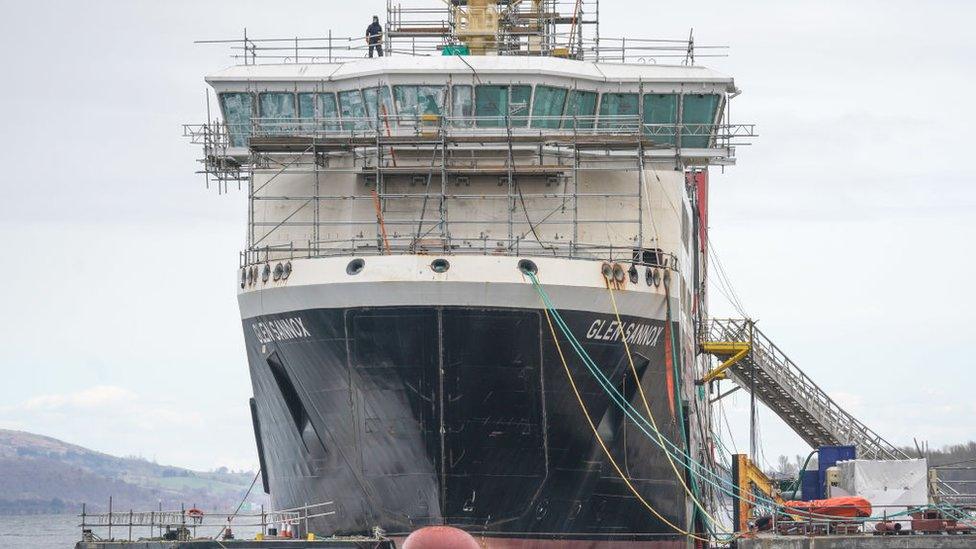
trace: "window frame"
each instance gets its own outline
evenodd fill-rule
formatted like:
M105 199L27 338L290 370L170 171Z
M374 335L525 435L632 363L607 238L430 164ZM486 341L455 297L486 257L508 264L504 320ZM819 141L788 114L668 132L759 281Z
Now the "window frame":
M681 119L682 99L682 94L674 91L670 92L645 92L641 98L641 121L644 135L651 138L652 142L674 146L677 144L678 125ZM666 121L656 121L648 116L654 113L655 109L649 108L648 100L663 96L673 97L673 119ZM645 126L654 124L671 124L675 126L668 134L660 133L652 134Z
M511 128L528 128L531 117L534 93L534 85L514 82L498 83L481 83L473 86L473 98L475 126L479 128L506 128L506 120L511 122ZM481 116L478 111L479 88L506 88L506 101L503 114ZM512 110L512 101L514 88L528 88L526 115L513 115ZM497 118L497 123L491 120Z
M367 116L369 129L375 130L377 121L378 121L381 128L386 127L393 128L396 124L396 120L397 116L395 102L393 97L391 88L389 84L380 84L380 85L361 88L361 93ZM389 99L389 102L385 121L380 119L381 112L371 112L377 105L384 104L385 99ZM367 97L367 92L372 92L376 91L376 105ZM386 93L386 97L384 98L383 89Z
M564 109L564 120L560 129L581 130L591 130L597 127L599 109L601 100L601 92L598 90L581 88L577 87L570 88L566 101L566 105ZM585 115L581 115L574 113L570 116L569 111L573 94L591 94L594 98L592 114ZM583 122L574 126L574 122L579 122L575 117L584 116L593 120L590 122Z
M641 116L641 104L642 98L640 92L622 92L616 91L614 92L605 92L601 94L597 117L597 128L601 130L612 130L626 127L622 122L610 120L604 121L603 116L611 117L632 116L638 118L638 123L642 123ZM607 96L631 96L635 98L635 109L633 114L604 114L603 110Z
M218 93L218 103L222 113L224 129L227 133L228 141L231 147L237 147L244 148L248 147L250 134L253 129L254 120L257 109L257 101L256 94L251 91L223 91ZM235 132L232 128L242 124L231 124L228 120L228 116L225 101L226 96L250 96L250 112L247 117L247 126L250 126L250 130L242 129L241 135L235 136Z
M270 128L262 128L262 133L274 135L279 134L286 134L294 131L298 129L298 103L297 94L293 91L284 91L266 90L258 93L258 118L264 123L270 123ZM286 96L290 96L291 102L292 116L266 116L264 112L265 107L264 102L265 97L272 96Z
M699 135L689 135L685 133L685 125L689 124L685 118L686 100L690 97L714 97L714 106L710 117L707 122L694 121L689 125L710 125L714 126L722 112L723 106L723 95L719 93L711 92L709 93L685 93L681 94L680 119L681 130L679 143L682 148L708 148L711 144L714 138L714 131L705 136ZM687 144L687 140L694 140L692 145ZM704 140L703 144L700 140Z
M324 91L302 91L297 93L298 109L298 118L303 129L309 129L313 131L340 131L342 127L337 95L335 91L328 92ZM313 100L312 104L313 112L311 117L304 116L302 109L302 96L311 96ZM322 108L324 104L323 99L324 96L330 96L334 111L334 116L327 118ZM324 120L334 119L334 122L328 122Z
M439 113L420 112L420 108L415 108L416 112L412 115L416 117L418 121L423 116L427 114L435 114L438 116L444 116L449 109L449 101L452 97L450 93L451 86L447 83L442 85L434 84L399 84L391 85L393 101L393 105L398 117L402 117L411 116L404 113L401 109L400 100L398 99L397 90L403 88L414 88L418 89L418 102L417 107L419 107L419 90L422 88L439 89L443 90L443 99L440 105L438 105Z
M338 106L342 130L349 132L366 131L370 129L370 125L368 119L368 113L364 96L361 88L353 88L342 90L336 90ZM359 99L362 110L362 116L354 116L351 112L347 117L343 103L343 97L349 94L355 94ZM363 121L357 120L361 118Z
M450 116L452 120L452 124L456 127L470 128L474 127L475 109L475 93L473 84L455 84L451 83L449 86L450 100ZM468 96L470 108L470 113L462 113L455 112L459 105L456 100L458 88L466 88L468 92Z
M529 127L534 129L538 128L543 129L560 129L564 122L563 118L568 104L570 95L573 90L567 87L557 86L546 84L536 84L533 90L529 120ZM559 91L564 93L561 107L557 116L558 120L540 120L548 124L556 123L555 125L537 124L537 115L545 119L554 116L550 114L536 115L536 108L539 104L538 100L538 96L540 88Z

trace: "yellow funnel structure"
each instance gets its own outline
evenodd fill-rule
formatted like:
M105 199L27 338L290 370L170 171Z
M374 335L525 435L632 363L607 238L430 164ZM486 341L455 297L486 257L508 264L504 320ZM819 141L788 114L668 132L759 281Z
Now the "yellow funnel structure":
M456 6L456 20L458 24L458 37L466 44L473 55L490 55L497 54L497 38L499 27L499 15L496 0L469 0L466 10Z

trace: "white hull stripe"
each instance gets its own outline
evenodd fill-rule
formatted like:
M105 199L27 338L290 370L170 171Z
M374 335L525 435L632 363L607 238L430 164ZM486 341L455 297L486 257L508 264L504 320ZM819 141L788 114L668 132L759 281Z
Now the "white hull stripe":
M280 314L311 309L324 309L370 307L441 306L542 309L542 302L529 281L519 284L490 282L418 281L378 281L285 286L241 293L238 297L242 319L248 319L263 315ZM557 309L613 314L609 293L605 288L554 285L545 287ZM663 321L666 317L665 299L663 295L648 292L614 291L620 314ZM678 302L672 297L672 309L677 312Z

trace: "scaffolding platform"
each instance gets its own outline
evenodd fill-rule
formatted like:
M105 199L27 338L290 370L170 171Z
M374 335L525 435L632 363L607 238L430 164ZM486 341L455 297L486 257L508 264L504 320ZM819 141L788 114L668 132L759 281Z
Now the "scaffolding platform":
M631 149L638 143L647 148L659 147L666 145L649 137L640 138L632 135L579 135L555 133L529 133L531 134L499 135L474 135L432 136L396 135L390 136L362 135L329 136L309 135L275 135L250 137L249 145L252 150L262 152L346 151L356 148L382 146L435 146L445 142L450 145L506 145L510 143L520 145L551 145L576 146L582 149L599 149L604 150Z
M248 249L242 256L242 269L274 260L328 257L339 254L380 255L394 252L417 253L417 243L436 236L446 253L520 254L531 250L558 257L627 261L643 265L638 249L660 249L654 229L646 224L648 169L671 170L685 165L692 170L734 163L735 147L756 135L754 125L717 120L712 124L645 123L643 115L509 117L382 115L379 104L371 117L315 118L282 121L272 117L255 118L245 130L246 146L235 145L226 124L219 122L184 126L185 135L204 147L203 172L225 187L232 182L247 188L250 202L278 208L274 218L250 215ZM592 238L610 227L628 241L611 247ZM472 200L483 200L484 208L468 214L451 215L452 206L469 207ZM467 228L479 224L487 229L475 233ZM289 235L285 245L275 241L278 235ZM356 212L356 216L336 216L337 211ZM467 189L464 193L453 192L455 186ZM294 187L301 179L306 188Z

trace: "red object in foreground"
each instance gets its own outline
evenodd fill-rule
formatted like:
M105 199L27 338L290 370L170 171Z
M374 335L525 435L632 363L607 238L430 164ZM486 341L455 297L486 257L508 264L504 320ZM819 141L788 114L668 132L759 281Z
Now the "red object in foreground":
M480 549L480 545L470 534L459 529L447 526L432 526L422 528L410 534L403 544L403 549Z
M791 513L803 516L809 516L813 518L823 517L854 518L871 517L872 507L869 501L861 497L839 497L821 500L805 501L787 501L784 505Z

